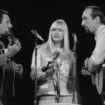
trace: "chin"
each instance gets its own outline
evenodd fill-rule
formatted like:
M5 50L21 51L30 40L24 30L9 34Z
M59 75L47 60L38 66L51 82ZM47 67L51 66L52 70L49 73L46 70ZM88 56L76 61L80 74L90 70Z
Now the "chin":
M85 27L85 31L87 34L90 33L89 29Z

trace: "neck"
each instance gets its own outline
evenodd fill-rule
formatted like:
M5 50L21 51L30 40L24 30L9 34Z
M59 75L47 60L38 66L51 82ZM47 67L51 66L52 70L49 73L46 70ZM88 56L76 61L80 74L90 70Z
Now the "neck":
M63 48L61 46L61 42L55 42L54 45L54 47L59 48Z

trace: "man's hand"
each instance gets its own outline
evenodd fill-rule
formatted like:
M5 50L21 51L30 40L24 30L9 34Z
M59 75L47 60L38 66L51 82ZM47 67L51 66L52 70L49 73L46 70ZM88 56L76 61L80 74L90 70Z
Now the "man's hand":
M82 75L91 75L91 73L85 69L82 69L81 72Z
M17 74L18 72L18 74L21 78L23 75L23 66L21 64L15 63L14 63L14 69Z
M96 65L94 61L90 58L86 58L84 65L84 68L88 70L89 72L93 72L96 71L96 70L98 66L99 65Z
M17 39L15 44L13 45L8 45L8 47L6 53L6 57L9 58L13 57L14 56L19 52L21 48L21 44L18 39Z

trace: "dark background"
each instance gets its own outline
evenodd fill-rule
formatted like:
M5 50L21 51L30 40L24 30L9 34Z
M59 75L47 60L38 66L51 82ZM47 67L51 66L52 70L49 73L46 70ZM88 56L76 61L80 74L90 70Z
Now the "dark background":
M22 45L22 48L20 52L14 57L15 61L22 64L24 69L23 77L22 79L18 77L15 78L15 95L16 105L33 105L34 95L34 82L31 80L30 75L30 69L32 53L35 46L35 37L30 33L31 29L36 29L41 36L47 41L48 34L50 26L54 20L59 19L63 19L66 21L69 28L70 40L70 47L72 50L73 46L73 42L72 33L75 32L77 33L77 40L78 38L77 45L77 72L79 88L82 101L83 105L100 105L101 99L99 95L97 93L96 88L92 85L90 76L82 76L80 72L85 58L90 56L91 53L94 48L95 43L93 35L89 35L85 34L83 29L81 26L81 21L82 21L81 17L84 7L90 5L96 5L101 7L104 11L105 13L105 4L104 0L70 0L67 2L66 0L58 1L59 0L54 1L48 0L50 1L38 0L1 0L0 3L0 8L9 11L12 24L13 24L13 32L15 36L19 39ZM38 45L42 42L38 41Z

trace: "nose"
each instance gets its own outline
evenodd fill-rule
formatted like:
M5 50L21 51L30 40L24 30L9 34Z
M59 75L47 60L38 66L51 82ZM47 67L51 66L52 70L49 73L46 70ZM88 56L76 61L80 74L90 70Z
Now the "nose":
M58 30L53 31L54 34L57 34L58 32Z
M84 26L85 25L85 21L83 20L82 19L81 25Z
M81 25L83 26L84 25L84 21L82 19Z
M14 27L13 26L10 22L9 27L10 28Z

